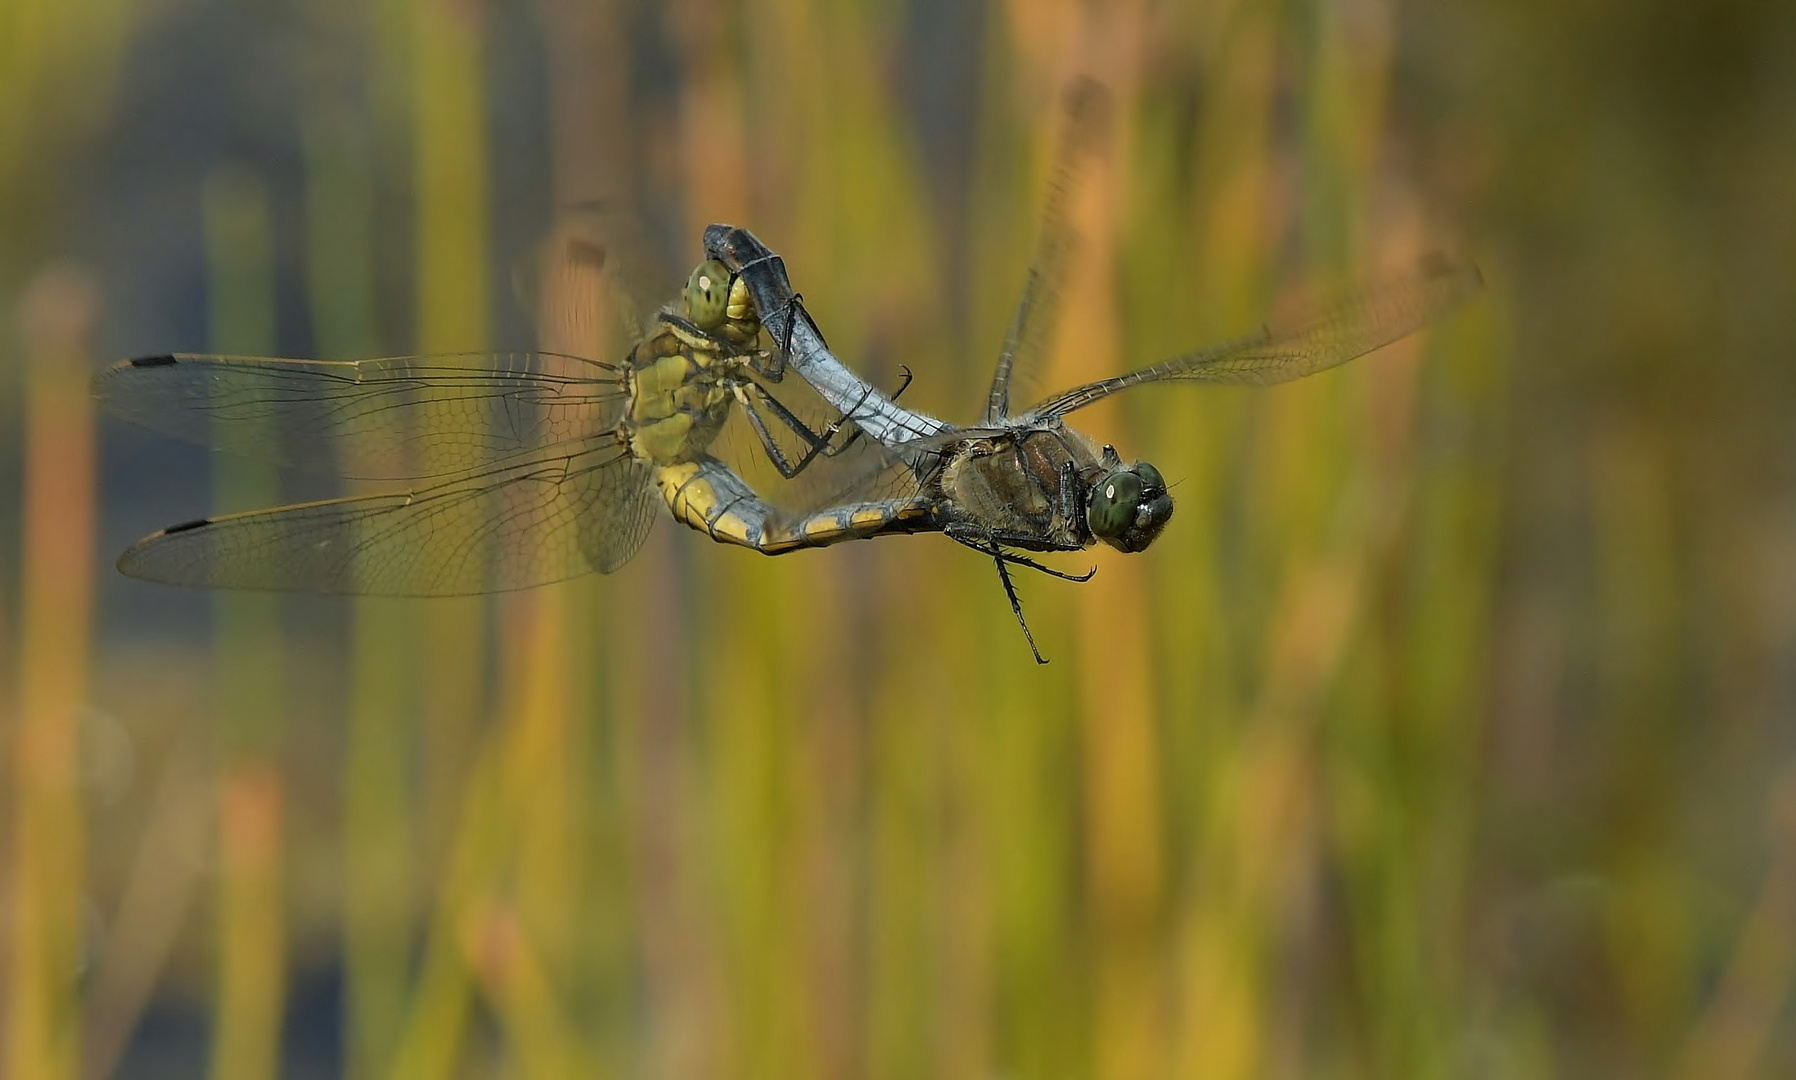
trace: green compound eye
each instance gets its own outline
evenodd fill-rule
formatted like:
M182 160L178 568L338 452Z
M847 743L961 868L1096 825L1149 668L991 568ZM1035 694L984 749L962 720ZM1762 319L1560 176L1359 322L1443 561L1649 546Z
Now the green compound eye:
M1088 524L1093 534L1102 539L1114 539L1120 537L1133 525L1142 490L1142 480L1134 471L1124 468L1114 470L1101 479L1093 493L1088 512Z
M1173 503L1162 476L1154 466L1143 461L1124 467L1113 467L1090 492L1087 510L1087 524L1094 537L1121 551L1138 552L1146 549L1164 529L1172 514Z
M708 260L695 268L686 286L685 299L688 317L692 323L701 329L712 330L722 325L726 318L730 285L729 270L718 260Z

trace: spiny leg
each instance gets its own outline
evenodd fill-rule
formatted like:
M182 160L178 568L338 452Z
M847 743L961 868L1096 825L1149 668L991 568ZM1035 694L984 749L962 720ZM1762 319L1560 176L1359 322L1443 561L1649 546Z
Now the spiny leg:
M951 528L944 530L944 535L993 559L1008 600L1037 662L1044 665L1048 662L1039 652L1022 612L1020 601L1007 568L1008 564L1020 565L1059 579L1081 583L1090 580L1097 570L1096 566L1082 575L1073 575L1051 569L1023 556L1005 551L997 540L973 531Z
M1088 581L1096 574L1097 566L1093 567L1083 574L1071 574L1053 569L1024 556L1003 550L1001 546L1006 543L1018 544L1040 542L1040 538L985 529L972 529L951 526L943 531L945 536L984 554L992 554L1006 562L1032 569L1058 579L1082 583ZM1080 548L1069 546L1063 550L1076 551Z
M821 434L814 431L766 389L752 380L746 380L737 387L737 395L766 453L784 479L793 479L820 455L839 453L828 449L830 440L841 428L847 417L839 417L828 425ZM757 400L771 410L777 418L807 444L808 450L796 464L792 463L778 446L756 406ZM869 386L855 406L857 410L873 391Z
M1083 574L1073 574L1052 569L1025 557L1006 552L1001 555L1002 561L1026 567L1057 579L1078 583L1088 582L1095 574L1098 567L1094 566Z
M908 366L900 365L901 385L890 395L889 401L896 403L912 382L914 376ZM830 457L844 452L865 434L857 424L846 439L840 446L824 452ZM844 423L853 419L853 415L872 393L870 389L862 395L855 408L830 425L829 435L833 435Z
M791 350L791 341L794 323L797 317L802 317L823 346L827 349L827 342L819 327L809 314L804 304L802 293L794 292L785 304L786 321L781 343L781 355L789 355Z
M783 478L792 479L811 463L826 445L828 435L819 435L787 409L763 387L748 379L737 388L737 396L768 457ZM757 399L772 410L777 418L794 432L809 447L806 453L795 465L790 461L774 439L756 404Z
M830 442L873 393L874 389L869 385L852 410L835 418L821 433L812 430L806 422L794 414L766 388L751 380L744 380L739 389L738 397L765 451L783 478L792 479L805 469L819 454L832 457L844 452L863 433L857 425L842 445L831 447ZM756 405L757 400L771 410L777 419L795 433L808 447L806 454L795 464L790 461L774 440ZM896 401L913 380L909 367L902 367L903 382L890 399Z
M1040 652L1024 617L1020 600L1006 568L1006 558L994 544L991 553L1003 587L1013 612L1024 634L1033 656L1038 665L1044 665L1049 662Z
M1064 520L1077 523L1081 534L1089 537L1089 524L1081 510L1076 473L1073 463L1069 460L1064 462L1059 474L1059 511Z
M688 319L675 313L663 311L658 316L658 320L663 324L677 328L681 334L709 342L720 352L728 352L738 346L720 334L700 327Z
M824 348L828 348L826 339L804 304L802 293L794 292L784 304L785 322L776 354L766 366L751 360L750 366L757 374L777 384L783 380L786 359L791 353L792 336L797 319L802 317ZM848 421L873 392L870 386L853 409L830 424L823 437L825 442ZM896 403L909 386L914 377L908 366L900 365L902 384L890 395L889 400ZM861 437L862 430L857 426L840 446L823 452L829 457L845 451ZM781 417L783 421L802 435L816 435L794 418ZM805 464L815 454L815 444L807 439L814 449L807 457ZM774 401L775 408L783 410L783 406Z
M796 318L802 316L827 350L827 344L820 329L804 307L802 294L794 293L783 305L785 321L775 354L761 361L751 360L750 366L758 374L774 383L783 381L787 357L790 356L793 331Z

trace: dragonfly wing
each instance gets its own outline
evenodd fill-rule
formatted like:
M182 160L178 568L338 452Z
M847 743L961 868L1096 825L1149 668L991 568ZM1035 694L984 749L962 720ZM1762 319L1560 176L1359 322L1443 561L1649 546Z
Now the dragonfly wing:
M616 569L639 545L653 519L642 508L651 493L647 471L614 439L537 454L408 491L343 498L201 520L158 532L134 544L119 559L119 569L130 576L196 587L261 589L390 596L452 596L524 588L574 577L591 569Z
M95 380L95 393L106 410L161 434L287 467L368 479L417 479L444 476L616 427L625 409L623 374L614 365L544 352L484 352L387 358L348 362L217 355L179 354L125 361L102 372Z
M595 199L564 209L546 235L520 259L513 269L513 289L526 314L539 323L541 346L558 351L584 352L595 341L616 345L606 339L613 328L622 331L625 346L651 333L668 285L685 277L669 259L653 257L662 247L648 241L640 215L629 211L627 199Z
M990 389L984 422L993 425L1008 417L1012 381L1028 382L1037 373L1052 334L1061 290L1069 264L1079 248L1080 234L1071 219L1071 203L1086 176L1092 159L1101 152L1107 140L1111 103L1107 89L1089 78L1080 78L1069 87L1064 99L1056 156L1036 244L1026 276L1023 291L1002 347Z
M653 468L634 458L613 467L599 470L582 479L583 495L578 523L578 537L581 551L588 566L602 574L608 574L620 568L636 554L654 524L659 500L652 483Z
M1069 413L1129 387L1160 381L1183 381L1262 386L1285 382L1335 367L1405 337L1458 304L1481 287L1482 279L1475 265L1454 262L1438 254L1429 256L1409 273L1357 290L1340 301L1282 329L1266 328L1257 333L1132 372L1070 389L1032 407L1026 417L1041 421Z
M914 499L926 495L933 478L957 446L964 440L1006 434L1006 429L952 428L888 447L863 439L853 462L849 467L819 474L822 481L807 488L801 485L787 486L778 501L783 512L798 518L849 505Z

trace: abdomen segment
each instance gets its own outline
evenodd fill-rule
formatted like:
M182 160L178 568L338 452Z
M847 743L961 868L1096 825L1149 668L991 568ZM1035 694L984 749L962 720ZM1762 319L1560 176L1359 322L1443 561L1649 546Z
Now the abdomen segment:
M926 504L914 498L852 503L803 515L790 515L760 499L748 485L718 459L706 457L696 461L658 468L655 480L675 519L717 540L772 555L886 534L937 531Z

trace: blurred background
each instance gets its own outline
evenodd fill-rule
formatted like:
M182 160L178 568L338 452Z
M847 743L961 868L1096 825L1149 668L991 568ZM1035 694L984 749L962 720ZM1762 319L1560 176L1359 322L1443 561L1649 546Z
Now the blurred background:
M0 1065L8 1077L998 1077L1770 1076L1796 1064L1796 217L1796 8L1760 3L1331 2L539 0L5 0L0 18L0 854ZM1115 140L1078 210L1088 256L1068 284L1046 392L1242 331L1307 288L1439 247L1478 261L1487 291L1425 334L1341 370L1267 392L1178 388L1126 395L1075 419L1172 479L1179 513L1148 554L1097 553L1094 582L1020 581L1047 668L1035 667L986 562L938 537L897 538L768 560L663 522L621 573L498 598L419 602L196 594L120 578L111 560L131 539L174 521L320 494L316 481L226 461L95 416L86 380L116 358L177 350L344 357L532 343L512 272L568 208L625 197L672 267L691 267L707 221L744 223L779 251L840 356L932 413L973 420L1023 276L1047 182L1060 88L1086 71L1116 95Z

